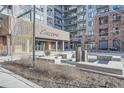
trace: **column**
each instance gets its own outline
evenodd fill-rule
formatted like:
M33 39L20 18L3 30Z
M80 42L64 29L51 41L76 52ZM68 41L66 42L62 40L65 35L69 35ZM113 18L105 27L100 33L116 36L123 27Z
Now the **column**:
M62 41L62 51L64 51L64 45L65 47L64 42L64 41Z
M70 41L68 41L68 50L70 50Z
M56 53L58 50L58 41L56 41Z
M10 37L11 36L7 35L7 55L10 55L11 51L11 47L10 42L11 42Z
M29 53L29 40L27 40L27 53Z

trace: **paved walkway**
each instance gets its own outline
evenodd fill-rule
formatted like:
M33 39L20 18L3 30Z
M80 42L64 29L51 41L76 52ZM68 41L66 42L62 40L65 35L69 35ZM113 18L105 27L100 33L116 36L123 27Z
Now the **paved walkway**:
M35 84L28 80L21 77L22 76L17 75L12 72L5 69L0 66L0 87L13 88L41 88L41 87Z

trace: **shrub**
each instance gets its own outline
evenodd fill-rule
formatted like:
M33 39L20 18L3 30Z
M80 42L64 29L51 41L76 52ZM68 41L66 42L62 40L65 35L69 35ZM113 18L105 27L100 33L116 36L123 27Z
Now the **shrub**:
M46 56L49 56L51 52L49 51L51 50L45 50L44 52Z

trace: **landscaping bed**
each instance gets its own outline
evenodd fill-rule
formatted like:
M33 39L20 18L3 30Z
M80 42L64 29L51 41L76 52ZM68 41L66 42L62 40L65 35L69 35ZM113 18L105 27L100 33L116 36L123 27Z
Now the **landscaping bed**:
M11 63L12 62L7 62L1 63L2 67L3 67L31 81L41 86L41 87L48 88L76 88L74 87L83 88L90 88L107 87L124 87L124 80L109 76L93 73L89 72L81 71L75 67L73 67L62 65L58 65L53 63L41 61L36 61L35 66L36 67L32 68L32 62L29 60L20 60L22 61L18 61Z

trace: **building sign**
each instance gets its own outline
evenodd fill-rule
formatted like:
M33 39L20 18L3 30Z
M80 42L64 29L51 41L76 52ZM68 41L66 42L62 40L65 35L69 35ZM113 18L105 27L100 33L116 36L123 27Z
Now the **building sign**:
M36 25L35 29L36 27L35 32L35 36L38 38L48 39L55 40L60 40L69 41L70 39L70 33L68 32L56 29L42 24L36 24Z
M52 37L59 37L59 34L54 33L50 32L47 32L47 29L42 29L44 30L41 30L40 34L41 34Z

